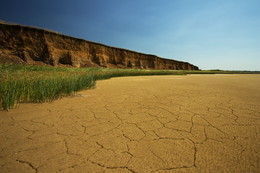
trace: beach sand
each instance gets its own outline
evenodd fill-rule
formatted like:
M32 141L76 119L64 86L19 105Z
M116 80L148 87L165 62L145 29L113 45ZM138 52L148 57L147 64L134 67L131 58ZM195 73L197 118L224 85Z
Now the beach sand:
M137 173L154 172L163 173L206 172L217 173L260 172L260 79L260 75L188 75L186 76L157 76L135 77L122 77L99 81L94 89L79 92L72 96L63 98L50 103L36 104L20 104L18 108L7 111L0 111L0 172L6 173L13 172L25 173L76 172L118 172L122 173L127 172Z

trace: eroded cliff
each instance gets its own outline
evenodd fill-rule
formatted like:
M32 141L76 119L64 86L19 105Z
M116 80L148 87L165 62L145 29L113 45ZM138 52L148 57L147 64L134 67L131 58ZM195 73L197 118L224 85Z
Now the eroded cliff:
M17 25L5 24L1 23L0 26L0 62L5 63L14 63L40 65L66 66L81 67L97 67L120 68L130 68L153 69L191 70L198 70L198 67L188 63L158 57L154 55L145 54L124 49L112 47L106 45L64 35L54 32L36 28Z

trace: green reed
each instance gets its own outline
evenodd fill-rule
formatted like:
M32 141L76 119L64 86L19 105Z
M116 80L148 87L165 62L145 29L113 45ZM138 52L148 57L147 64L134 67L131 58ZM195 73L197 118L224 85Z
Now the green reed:
M0 104L3 109L7 110L14 107L17 103L32 102L40 103L54 100L63 96L69 95L83 89L92 88L95 84L94 76L93 73L71 72L32 72L34 73L28 72L24 73L12 73L11 75L7 73L2 73L0 76Z

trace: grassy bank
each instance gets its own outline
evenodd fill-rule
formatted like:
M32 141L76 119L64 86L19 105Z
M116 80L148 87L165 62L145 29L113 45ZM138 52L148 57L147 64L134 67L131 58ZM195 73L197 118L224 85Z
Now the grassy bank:
M30 102L39 103L52 101L61 97L69 95L74 93L80 90L91 88L95 86L96 80L108 79L114 77L128 76L161 75L174 75L197 74L220 74L243 73L249 73L247 72L217 71L190 71L156 70L125 69L113 69L91 68L60 68L40 66L7 65L0 64L0 109L7 110L14 107L19 103L23 103Z

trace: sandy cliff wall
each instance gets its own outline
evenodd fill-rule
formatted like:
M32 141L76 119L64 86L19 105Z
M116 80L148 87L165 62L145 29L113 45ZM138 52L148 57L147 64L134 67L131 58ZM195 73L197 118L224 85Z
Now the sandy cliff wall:
M123 68L161 69L191 70L198 70L198 67L195 66L186 62L183 62L161 58L154 55L144 54L124 49L107 46L105 45L76 38L41 29L16 25L0 24L0 62L9 62L27 64L36 64L40 65L49 64L55 66L93 67Z

